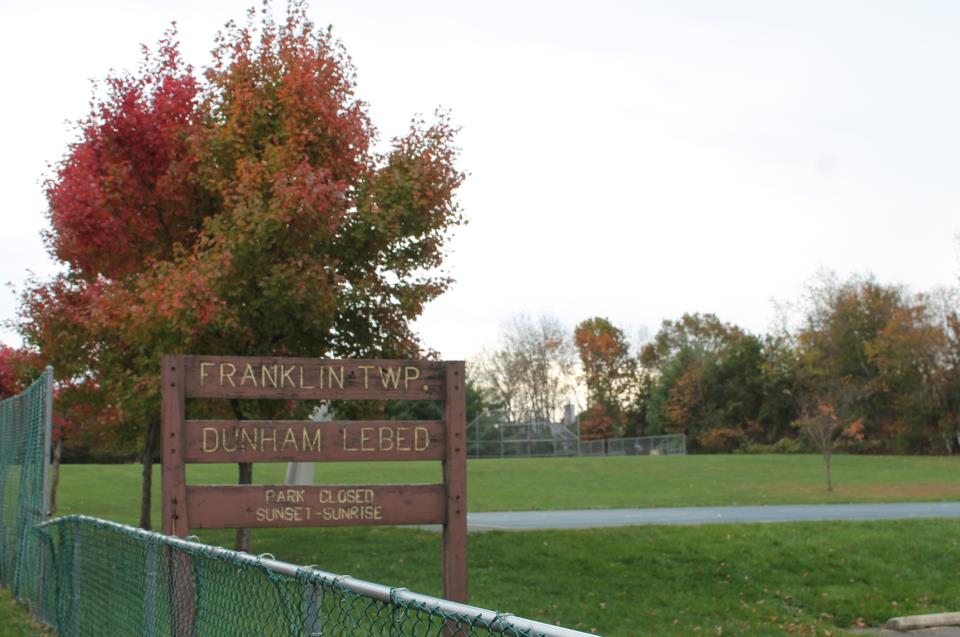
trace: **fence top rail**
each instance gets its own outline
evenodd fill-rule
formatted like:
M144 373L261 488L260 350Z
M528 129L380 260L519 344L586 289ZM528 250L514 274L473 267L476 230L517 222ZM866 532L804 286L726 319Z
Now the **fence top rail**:
M290 577L305 575L318 578L356 594L386 603L398 602L416 604L451 615L460 615L479 619L493 629L498 630L509 627L549 637L586 637L588 633L447 600L410 591L404 588L395 588L355 578L348 575L339 575L306 566L299 566L269 558L230 550L225 548L200 543L86 515L72 514L40 523L39 527L51 527L74 521L98 526L126 533L189 551L246 563L263 568L274 573Z

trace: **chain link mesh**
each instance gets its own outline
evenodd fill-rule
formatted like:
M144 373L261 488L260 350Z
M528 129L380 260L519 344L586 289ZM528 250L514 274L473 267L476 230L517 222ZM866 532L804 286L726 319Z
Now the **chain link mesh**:
M38 610L44 592L39 585L43 558L37 525L46 519L45 453L48 448L50 426L49 417L49 399L53 374L49 370L19 395L0 401L0 584L8 588L16 599Z
M513 637L576 637L583 633L409 592L210 546L86 516L72 515L47 522L46 476L51 412L52 369L19 395L0 402L0 582L32 610L36 616L63 637L105 636L185 637L245 635L308 637L391 637L499 635Z
M143 635L149 637L173 635L353 636L444 636L502 635L513 637L543 637L582 634L564 629L536 630L529 621L384 587L306 568L301 568L84 516L66 516L42 525L45 543L52 556L44 576L50 589L45 617L61 636Z

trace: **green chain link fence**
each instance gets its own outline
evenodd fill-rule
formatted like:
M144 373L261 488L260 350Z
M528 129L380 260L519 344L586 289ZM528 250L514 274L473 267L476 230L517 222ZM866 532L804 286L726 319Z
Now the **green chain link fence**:
M40 582L46 556L40 543L40 534L37 525L46 520L48 513L48 462L50 442L53 371L49 368L22 393L0 402L0 517L0 583L11 591L15 598L36 610L42 605L44 592Z
M334 574L201 544L87 516L73 515L48 521L48 467L52 405L52 369L19 395L0 403L0 581L43 622L63 637L106 636L185 637L247 635L311 637L414 637L421 636L458 637L496 635L515 637L583 637L585 633Z
M46 573L49 603L44 608L47 622L63 636L92 635L143 635L147 637L174 635L352 636L442 636L501 635L517 637L574 637L583 633L359 580L176 538L90 517L71 515L43 524L45 542L52 556Z

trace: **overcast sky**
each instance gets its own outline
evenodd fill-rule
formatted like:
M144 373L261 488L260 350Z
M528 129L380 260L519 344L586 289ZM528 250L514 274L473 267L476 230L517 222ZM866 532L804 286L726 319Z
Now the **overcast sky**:
M470 224L457 232L447 264L457 282L417 323L425 343L449 359L468 357L496 340L502 322L518 312L554 314L570 326L589 316L605 316L633 333L689 311L710 312L753 331L765 331L776 316L771 299L795 299L818 269L874 273L882 281L924 290L957 283L960 188L960 3L911 1L678 2L364 2L314 2L309 13L318 24L332 24L358 67L359 91L384 139L404 131L411 116L446 106L461 126L462 167L471 173L459 196ZM56 271L39 238L45 221L41 181L75 135L70 123L86 115L91 81L113 69L136 69L141 43L154 44L172 19L178 22L184 56L198 68L208 62L214 34L227 19L242 19L249 2L167 0L27 3L2 0L0 43L4 86L0 103L2 230L0 237L0 280L20 287L30 271L45 277ZM0 321L14 317L17 297L5 288L0 294ZM16 345L16 335L3 328L0 340Z

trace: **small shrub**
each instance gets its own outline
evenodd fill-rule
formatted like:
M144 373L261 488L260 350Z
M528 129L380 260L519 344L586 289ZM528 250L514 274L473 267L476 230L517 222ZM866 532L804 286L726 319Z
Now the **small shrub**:
M700 435L698 439L700 450L705 453L731 453L741 448L746 440L744 433L740 429L726 428L710 430Z
M793 438L783 438L772 444L749 443L743 446L737 451L750 454L788 454L809 453L810 450L801 440Z

